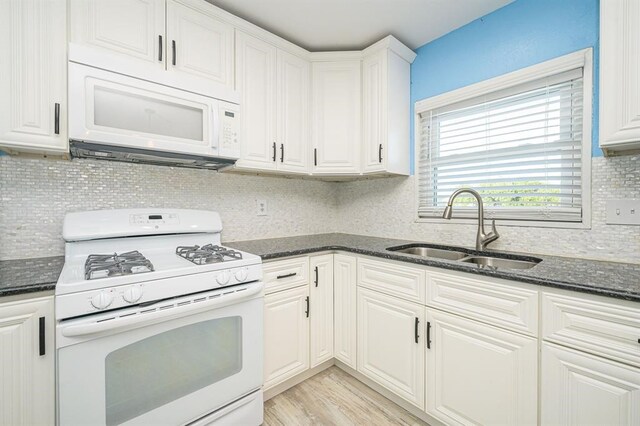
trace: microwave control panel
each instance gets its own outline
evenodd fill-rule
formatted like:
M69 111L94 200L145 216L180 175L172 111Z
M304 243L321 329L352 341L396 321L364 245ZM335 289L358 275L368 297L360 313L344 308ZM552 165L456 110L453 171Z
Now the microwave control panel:
M221 156L236 157L240 156L239 134L240 130L240 121L239 106L226 103L221 103L220 108L220 152Z

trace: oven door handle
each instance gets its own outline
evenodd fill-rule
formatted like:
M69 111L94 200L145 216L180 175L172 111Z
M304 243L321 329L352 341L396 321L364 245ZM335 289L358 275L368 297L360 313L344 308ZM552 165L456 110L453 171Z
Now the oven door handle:
M215 298L199 302L192 302L187 305L180 306L175 303L172 307L166 308L162 301L158 302L159 307L152 312L135 314L126 316L117 316L112 319L68 325L61 328L62 335L66 337L76 337L90 335L118 329L125 327L138 327L142 325L147 325L181 317L201 311L209 310L215 307L222 307L239 301L248 299L262 292L263 288L263 283L256 283L245 290L239 291L229 294L222 294ZM144 311L154 308L148 307L144 307L139 310ZM194 299L199 298L194 295Z

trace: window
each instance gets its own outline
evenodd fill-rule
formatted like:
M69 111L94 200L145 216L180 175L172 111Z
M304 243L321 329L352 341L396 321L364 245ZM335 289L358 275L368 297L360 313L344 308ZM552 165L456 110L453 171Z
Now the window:
M461 187L475 188L482 196L488 216L496 219L588 224L590 194L591 128L591 70L590 49L434 98L416 103L417 125L419 218L440 218L452 192ZM454 203L453 218L474 218L478 216L475 198L461 194Z

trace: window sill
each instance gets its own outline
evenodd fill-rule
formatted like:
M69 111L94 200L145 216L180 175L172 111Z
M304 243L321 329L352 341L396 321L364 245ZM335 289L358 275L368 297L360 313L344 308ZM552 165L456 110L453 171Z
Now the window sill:
M591 229L591 225L583 222L557 222L535 221L502 220L501 220L496 220L496 226L499 227L503 226L512 227L535 228L575 229ZM439 218L416 218L414 222L417 223L429 223L447 225L477 225L478 219L476 218L469 219L455 218L450 220ZM485 218L485 226L490 226L492 219L490 218Z

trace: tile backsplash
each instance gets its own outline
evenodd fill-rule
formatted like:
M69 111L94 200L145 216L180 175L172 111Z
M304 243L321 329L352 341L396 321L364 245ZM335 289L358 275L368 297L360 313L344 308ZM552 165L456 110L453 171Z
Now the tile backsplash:
M640 155L607 158L597 157L592 159L592 229L568 229L502 226L497 225L501 237L489 247L495 249L563 256L640 263L640 226L606 225L605 200L614 199L640 199ZM350 182L341 184L338 191L338 201L341 232L441 243L474 247L477 225L473 224L416 222L415 177Z
M223 222L223 241L231 241L333 232L340 232L469 246L474 246L476 225L415 223L415 177L378 179L350 182L331 182L219 173L209 171L89 160L68 161L0 156L0 260L18 258L62 255L64 247L61 235L63 217L66 212L97 209L151 207L208 209L220 212ZM592 229L566 229L498 226L501 238L490 246L497 249L575 257L640 263L640 226L606 225L605 220L605 202L609 199L625 198L640 199L640 155L608 158L594 158L592 164ZM256 199L265 199L268 205L268 216L257 216Z
M63 255L62 224L65 212L102 209L151 207L206 209L220 212L223 223L223 241L263 238L330 232L335 230L337 210L336 185L327 182L243 175L202 170L78 159L71 161L0 156L0 260L30 257ZM257 216L257 198L267 200L267 216Z

